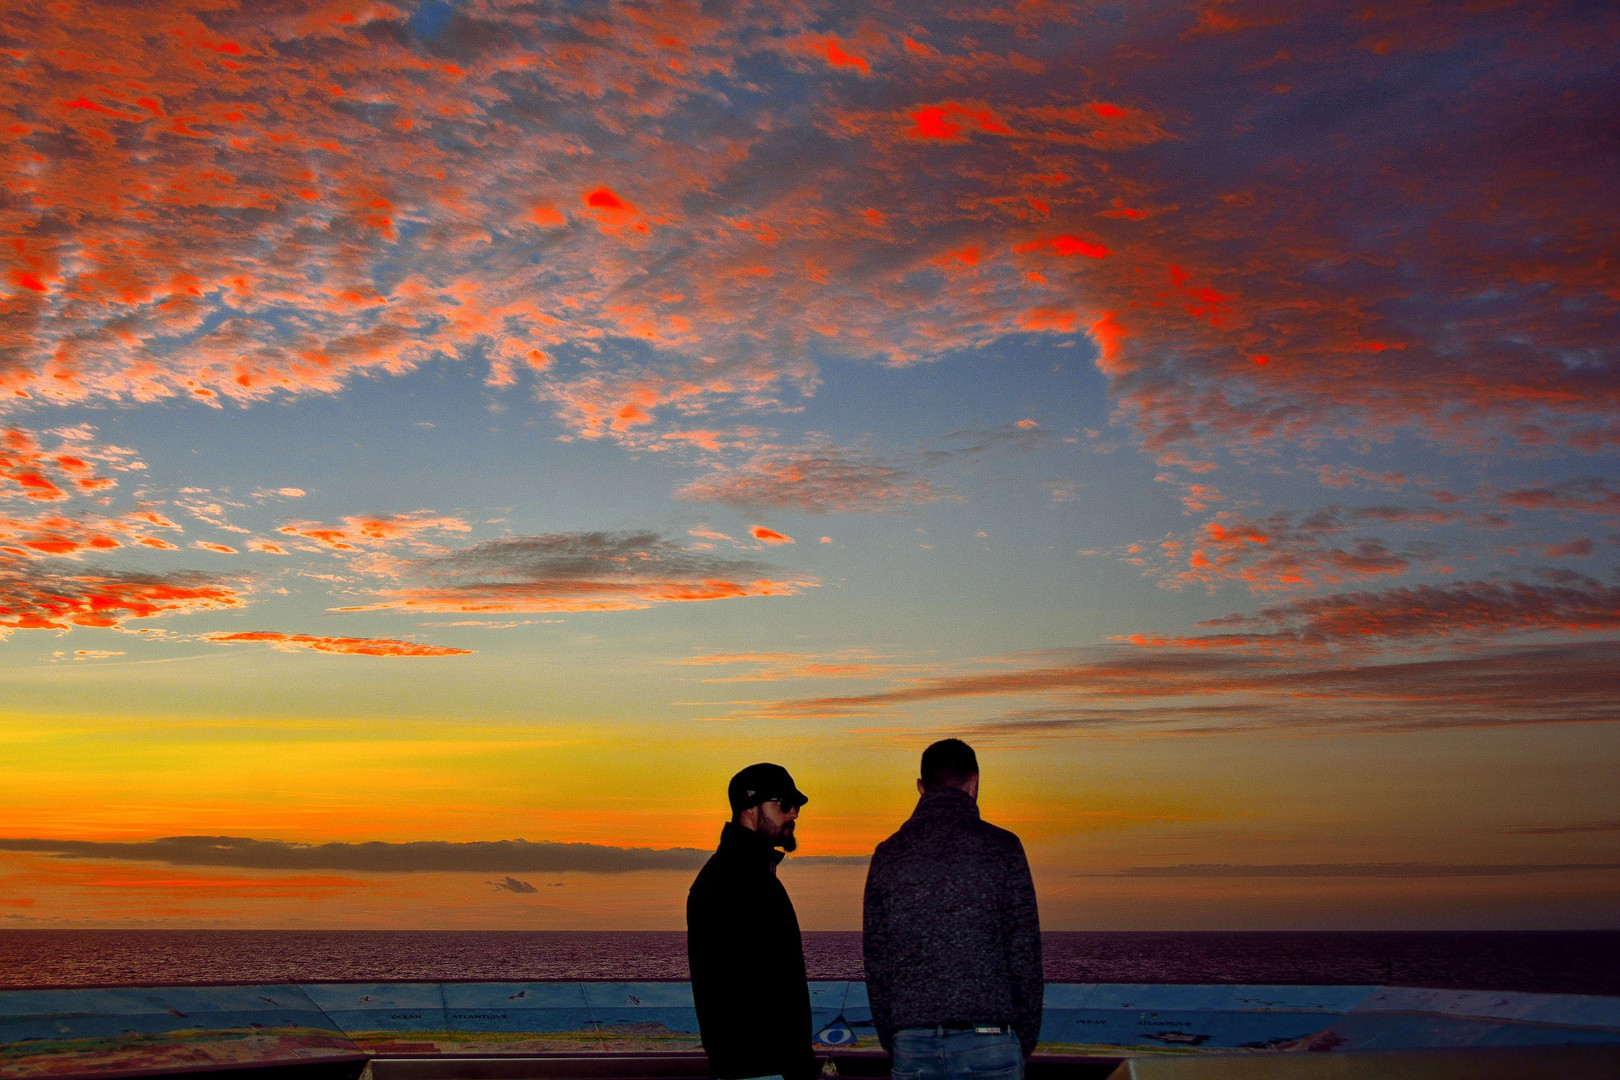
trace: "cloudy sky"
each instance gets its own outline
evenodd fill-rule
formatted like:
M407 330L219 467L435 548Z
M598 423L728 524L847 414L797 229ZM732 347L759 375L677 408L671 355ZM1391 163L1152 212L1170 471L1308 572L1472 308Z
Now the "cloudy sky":
M865 854L910 812L918 751L948 733L980 748L985 815L1025 837L1048 928L1577 927L1620 923L1620 278L1620 14L1595 3L953 1L929 6L875 2L23 2L0 20L0 925L678 927L690 875L718 834L728 775L756 759L785 763L811 798L786 875L807 928L855 929Z

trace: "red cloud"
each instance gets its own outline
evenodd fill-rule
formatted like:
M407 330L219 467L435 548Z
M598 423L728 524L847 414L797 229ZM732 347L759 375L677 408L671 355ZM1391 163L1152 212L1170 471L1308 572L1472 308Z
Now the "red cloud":
M1499 499L1502 505L1518 509L1572 511L1620 518L1620 484L1593 477L1585 477L1569 480L1553 486L1516 489L1502 494Z
M795 544L794 539L770 528L756 525L750 528L749 533L757 540L769 545Z
M1026 253L1046 248L1061 256L1081 255L1100 260L1111 254L1108 248L1099 243L1068 234L1061 234L1034 240L1014 246L1013 250L1020 253Z
M808 36L803 43L806 51L824 61L832 68L848 68L856 70L863 74L870 74L870 64L866 59L850 51L846 43L835 36Z
M827 447L773 451L759 454L743 466L721 470L684 486L677 494L684 499L719 502L743 508L790 508L817 513L838 512L869 512L904 508L950 497L922 477L859 452Z
M54 13L8 22L8 40L28 72L0 92L9 216L0 222L0 395L47 401L257 401L280 394L336 392L360 374L400 374L430 361L506 357L491 383L516 381L512 349L552 358L541 389L573 432L651 439L673 409L788 407L786 391L813 392L815 355L915 364L1029 328L1032 311L1069 314L1096 339L1122 409L1153 452L1411 432L1439 441L1600 450L1620 443L1611 256L1599 239L1617 229L1608 164L1590 133L1605 130L1608 23L1588 5L1554 5L1527 31L1505 7L1416 4L1380 12L1375 41L1453 71L1448 84L1399 79L1387 56L1316 18L1262 19L1212 49L1177 17L1139 19L1098 37L1061 5L904 14L756 7L721 17L698 8L623 8L609 24L572 6L484 12L486 32L437 40L431 60L397 8L376 5L341 25L316 7L268 20L252 4L212 8L204 21L185 4L87 3L71 18ZM1030 224L1110 252L1079 280L914 272L961 249L965 225L986 253L1028 242ZM1331 113L1354 92L1368 122L1331 137L1278 88L1341 73L1316 89ZM903 55L874 105L871 83L803 60L812 38L828 62ZM566 230L538 207L554 198L602 228ZM655 405L594 393L628 381L655 387ZM729 229L726 218L769 223L770 233ZM620 176L658 178L627 198ZM1039 24L1039 56L1018 35ZM721 100L736 126L713 124Z
M647 223L634 204L622 198L610 188L600 186L586 193L583 197L588 211L597 218L604 232L616 234L624 230L645 234L649 231Z
M585 204L594 211L606 214L633 214L635 210L634 206L624 201L612 191L605 187L600 187L585 194Z
M954 140L960 139L969 125L976 131L988 134L1012 135L1014 131L991 109L981 103L977 106L955 102L945 102L939 105L918 107L906 115L912 125L906 133L910 138L921 139Z
M976 132L1014 137L1031 147L1084 148L1097 151L1118 152L1172 138L1156 117L1144 111L1113 106L1075 107L1003 102L992 108L982 101L968 102L945 100L906 109L899 114L902 136L915 140L936 140L964 143L970 126ZM842 114L842 126L849 131L889 135L894 131L895 114L853 111ZM1037 168L1030 174L1034 179L1054 175L1049 168Z
M1548 545L1542 550L1543 557L1549 558L1588 557L1594 552L1594 545L1592 539L1583 537L1559 544Z
M222 644L261 643L287 651L305 650L340 654L391 657L438 657L473 654L471 650L429 645L392 639L319 636L259 631L255 632L215 633L204 635L204 640Z
M981 250L973 245L956 250L947 252L942 256L933 260L935 264L943 266L949 269L955 266L972 268L978 265L982 256Z
M1377 473L1363 468L1331 465L1321 465L1314 470L1320 484L1332 488L1343 488L1352 486L1359 482L1377 486L1390 490L1398 489L1406 484L1407 478L1403 473L1395 472Z

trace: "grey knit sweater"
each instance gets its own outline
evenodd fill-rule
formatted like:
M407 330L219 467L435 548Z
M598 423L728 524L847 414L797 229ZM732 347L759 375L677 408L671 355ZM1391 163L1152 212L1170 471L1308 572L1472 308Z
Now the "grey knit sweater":
M883 1046L890 1050L894 1033L902 1028L985 1023L1012 1025L1027 1056L1035 1048L1041 1022L1043 983L1037 902L1026 856L1017 835L981 820L975 800L963 791L948 788L923 794L911 818L873 853L865 888L863 945L866 980L875 1025Z

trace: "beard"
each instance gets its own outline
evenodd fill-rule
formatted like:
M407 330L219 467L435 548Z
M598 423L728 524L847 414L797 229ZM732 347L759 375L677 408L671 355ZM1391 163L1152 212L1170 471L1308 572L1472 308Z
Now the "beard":
M774 846L781 848L785 852L793 852L796 848L796 838L794 832L794 822L790 821L783 822L780 826L773 827L762 819L762 823L765 827L764 833Z

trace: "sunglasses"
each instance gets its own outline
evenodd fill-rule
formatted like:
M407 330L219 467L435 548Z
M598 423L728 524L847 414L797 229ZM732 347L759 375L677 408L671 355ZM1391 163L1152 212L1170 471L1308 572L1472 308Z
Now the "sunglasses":
M794 802L789 799L779 798L771 798L763 801L774 803L778 806L782 813L786 814L800 808L802 804Z

